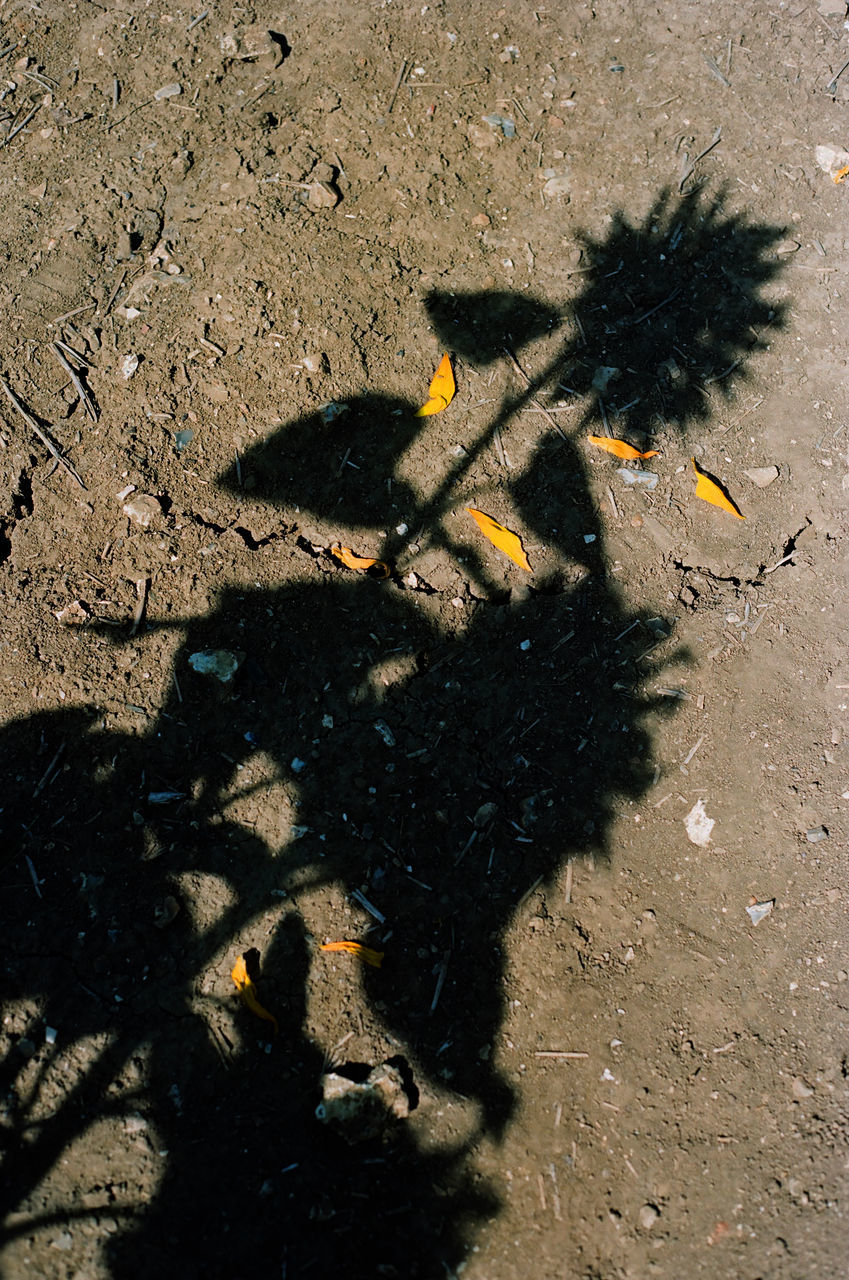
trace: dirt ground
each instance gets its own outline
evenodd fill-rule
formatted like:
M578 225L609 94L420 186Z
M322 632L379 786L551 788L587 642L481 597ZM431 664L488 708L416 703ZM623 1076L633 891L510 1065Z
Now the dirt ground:
M847 147L849 34L841 1L515 4L371 2L171 6L164 0L0 0L0 445L2 1053L2 1277L54 1280L464 1276L466 1280L711 1276L800 1280L844 1276L847 1238L849 671L846 661L846 199L819 147ZM483 511L522 538L530 574L483 537L467 508ZM457 395L440 414L415 417L444 352L453 364ZM274 1026L240 997L230 971L243 954ZM693 461L723 487L745 519L698 498ZM650 457L623 462L589 443L590 434L625 440ZM351 940L385 953L382 967L321 946ZM349 570L329 550L338 544L389 569ZM366 1079L388 1060L386 1094Z

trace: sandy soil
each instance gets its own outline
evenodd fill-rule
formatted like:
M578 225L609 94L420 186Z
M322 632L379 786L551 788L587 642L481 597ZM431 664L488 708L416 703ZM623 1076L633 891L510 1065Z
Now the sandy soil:
M303 3L298 5L0 1L0 541L4 979L2 1015L2 1276L52 1279L378 1276L491 1280L702 1275L788 1280L845 1275L847 1224L847 959L846 370L846 189L817 161L816 147L846 145L848 39L841 2L664 4ZM523 539L530 574L484 539L467 508L482 510ZM446 351L458 390L442 413L414 416ZM230 972L243 953L277 1029L239 997ZM332 1073L371 1109L316 1116ZM726 490L745 520L697 498L692 459ZM624 463L588 443L589 434L616 437L656 456ZM332 545L387 562L389 577L343 567ZM343 939L384 952L381 968L321 945ZM369 1094L368 1073L391 1059L395 1092Z

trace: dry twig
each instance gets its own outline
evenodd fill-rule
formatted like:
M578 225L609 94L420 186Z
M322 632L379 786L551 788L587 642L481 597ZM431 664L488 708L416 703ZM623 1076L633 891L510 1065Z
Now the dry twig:
M97 407L83 382L66 357L63 351L72 351L66 344L59 342L52 342L51 347L54 354L70 377L73 385L87 414L91 420L98 421ZM75 351L73 356L87 368L87 364Z
M28 426L38 437L55 459L81 487L85 492L86 486L71 462L65 457L58 446L40 426L34 418L17 398L5 380L0 377L0 386L13 406L24 419Z
M551 414L537 401L535 397L531 396L530 400L537 410L542 413L560 436L565 440L568 438ZM527 389L530 390L531 386L530 380L521 367L513 354L509 349L505 347L504 352L511 364L514 370L524 383Z

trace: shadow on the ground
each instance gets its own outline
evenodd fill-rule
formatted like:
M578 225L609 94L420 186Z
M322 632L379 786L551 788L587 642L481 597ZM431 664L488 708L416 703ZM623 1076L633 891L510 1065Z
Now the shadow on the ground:
M285 426L221 482L226 490L250 478L253 495L317 525L379 530L394 525L387 494L435 547L459 559L481 589L466 628L450 636L409 583L326 574L269 591L225 590L211 615L189 622L178 664L180 688L143 737L105 732L93 714L50 712L5 727L0 740L5 776L3 892L19 913L8 934L9 998L35 1000L45 1023L63 1029L59 1047L41 1050L27 1067L14 1046L0 1068L5 1113L3 1195L7 1238L33 1234L61 1159L98 1118L142 1119L146 1142L167 1153L165 1178L153 1192L101 1183L102 1203L68 1203L65 1225L109 1215L118 1225L105 1251L114 1277L303 1275L442 1277L461 1265L483 1224L499 1213L499 1190L479 1180L469 1151L481 1134L497 1140L512 1114L514 1087L491 1057L504 1017L504 934L528 889L551 883L570 858L607 855L613 808L644 793L650 774L645 702L634 697L635 661L658 637L606 572L604 534L588 488L583 447L550 431L505 494L527 530L568 557L569 572L504 593L472 541L458 545L446 522L476 458L525 405L565 384L581 396L580 425L657 435L705 419L731 365L736 379L782 315L760 293L775 273L781 228L751 226L715 201L662 199L639 228L618 217L602 244L586 241L587 284L565 312L512 295L431 296L426 304L443 346L485 365L507 348L533 361L533 339L562 329L556 359L507 399L428 493L414 493L397 469L399 456L425 427L409 406L374 395L352 398L346 420L328 427L317 415ZM326 885L365 893L387 917L384 968L363 974L373 1014L409 1063L425 1106L439 1087L463 1096L479 1118L474 1134L451 1145L427 1145L403 1122L385 1139L352 1146L314 1118L325 1049L310 1037L307 997L317 952L298 909L299 896ZM290 907L263 949L263 992L281 1024L269 1054L264 1027L245 1012L245 1051L229 1052L203 981L267 913L282 890ZM270 847L226 812L243 768L258 751L273 761L302 833ZM246 660L232 686L216 686L188 672L188 654L232 645L235 621ZM51 1114L38 1114L39 1085L65 1061L65 1097ZM316 436L330 430L356 466L331 475ZM152 928L154 909L167 892L183 897L183 912L167 930ZM31 897L24 855L36 855L45 899ZM215 881L217 913L205 916L194 895ZM100 1056L74 1067L74 1052L94 1043ZM185 797L163 808L148 799L166 789ZM393 560L400 543L389 533L383 553Z

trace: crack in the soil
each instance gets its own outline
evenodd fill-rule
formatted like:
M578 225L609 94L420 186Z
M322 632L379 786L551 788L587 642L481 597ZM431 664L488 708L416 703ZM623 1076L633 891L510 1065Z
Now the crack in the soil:
M247 548L252 551L258 550L284 538L292 531L284 527L281 531L271 533L263 537L257 538L245 526L231 526L233 530L242 540Z
M233 524L221 525L193 512L189 518L199 526L212 532L219 537L230 530L238 535L246 547L251 551L255 551L282 539L289 535L295 527L284 527L263 537L257 538L246 526Z
M797 548L797 541L811 525L811 521L807 518L805 523L795 534L788 536L777 562L768 568L766 561L761 563L754 577L744 578L734 575L720 575L703 566L689 564L681 560L673 560L673 568L685 574L696 573L711 583L731 584L738 591L744 587L759 587L765 585L765 577L780 567L790 563Z

